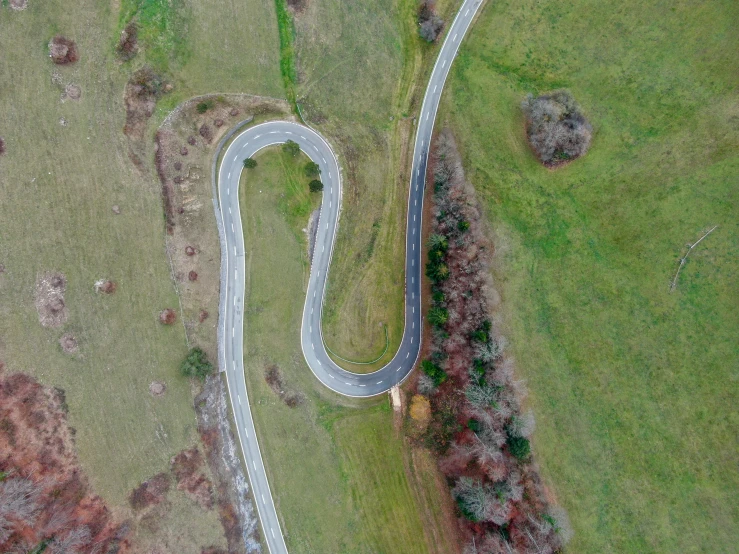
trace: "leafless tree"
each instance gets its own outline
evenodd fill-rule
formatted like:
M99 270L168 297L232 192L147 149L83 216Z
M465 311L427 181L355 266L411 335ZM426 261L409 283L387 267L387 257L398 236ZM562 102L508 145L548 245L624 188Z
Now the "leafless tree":
M49 554L79 554L83 548L89 544L91 539L91 533L87 526L83 525L74 528L65 534L60 536L56 536L53 541L49 544L48 548Z
M475 353L476 357L486 363L492 362L500 356L501 352L500 346L496 341L491 339L483 343L477 343L475 346Z
M417 387L419 393L427 395L435 391L436 388L433 379L424 373L421 373L418 378Z
M476 382L472 382L465 388L465 395L468 401L474 406L481 408L487 408L492 406L495 404L497 396L497 389L487 383L479 384Z
M519 415L515 415L511 418L511 422L509 428L510 432L515 436L529 438L532 436L535 426L535 420L533 412L530 410Z
M467 477L461 477L454 488L453 493L463 507L467 514L475 521L484 521L492 504L495 500L494 493L489 485L483 485L481 481Z
M551 166L582 156L588 149L592 135L592 128L580 111L579 107L569 91L560 90L534 98L530 93L522 103L522 107L527 119L527 134L532 147L541 161L546 164Z
M14 520L21 524L33 527L36 521L40 510L38 500L41 488L31 480L26 478L17 477L0 481L0 544L8 538L12 525L11 521Z

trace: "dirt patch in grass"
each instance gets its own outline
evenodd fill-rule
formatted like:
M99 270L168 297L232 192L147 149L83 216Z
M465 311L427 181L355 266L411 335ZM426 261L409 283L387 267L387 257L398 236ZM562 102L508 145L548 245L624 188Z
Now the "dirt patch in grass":
M54 36L49 43L49 56L55 64L64 65L75 63L79 58L79 53L75 42L61 35Z
M65 323L68 317L68 310L64 298L67 283L64 275L60 273L45 273L38 277L36 283L35 305L41 325L45 327L58 327Z
M46 539L49 551L87 554L93 552L117 552L121 554L128 551L127 525L114 520L104 501L90 490L87 479L79 465L73 439L74 431L67 424L64 392L58 389L45 388L29 376L20 373L0 374L0 485L0 552L30 552Z
M166 495L169 490L171 482L169 475L164 471L146 481L133 490L129 497L129 502L132 508L137 511L160 503L164 500Z
M153 381L149 386L149 391L151 395L155 397L159 397L163 396L166 392L166 383L159 381Z
M80 86L72 83L70 83L65 86L65 92L64 90L65 97L74 100L78 100L81 98L82 90Z
M187 495L205 509L209 509L213 507L213 487L211 482L202 472L204 461L202 455L196 446L190 449L182 451L171 460L171 469L175 476L178 490L184 491Z
M272 390L288 407L293 408L297 407L305 401L305 396L301 393L290 390L285 384L283 375L279 367L275 364L269 364L264 373L266 382Z
M79 348L78 343L75 337L70 333L65 333L59 340L60 345L62 349L65 353L76 353Z
M10 8L16 11L21 11L26 9L28 5L28 0L9 0L9 4Z

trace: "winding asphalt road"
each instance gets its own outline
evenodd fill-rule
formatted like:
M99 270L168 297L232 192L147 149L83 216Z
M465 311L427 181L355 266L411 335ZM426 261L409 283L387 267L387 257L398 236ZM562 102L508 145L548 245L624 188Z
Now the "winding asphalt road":
M414 367L420 351L422 324L421 301L422 217L424 188L428 153L436 114L443 86L459 45L483 0L465 0L448 31L430 78L417 124L409 194L406 246L405 328L399 349L388 365L370 374L357 374L346 371L332 361L324 346L321 330L321 313L340 214L342 193L341 174L336 157L329 144L315 131L305 126L285 121L273 121L250 127L236 136L222 154L217 178L218 200L215 204L222 249L219 361L221 371L225 373L239 436L266 542L271 554L284 554L287 550L266 475L248 402L243 365L243 308L245 288L245 249L238 198L238 189L244 159L269 146L292 140L320 167L324 188L317 234L301 328L301 345L307 364L318 379L331 390L346 396L367 397L384 393L404 380Z

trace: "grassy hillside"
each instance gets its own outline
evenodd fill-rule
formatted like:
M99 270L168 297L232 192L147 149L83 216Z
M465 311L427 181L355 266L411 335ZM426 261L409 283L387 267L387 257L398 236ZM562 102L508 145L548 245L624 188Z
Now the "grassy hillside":
M143 480L167 468L172 455L198 441L189 383L178 376L177 367L186 350L183 326L162 327L157 320L159 309L178 306L165 255L161 197L152 166L138 171L128 158L126 140L122 133L124 122L123 89L131 68L143 63L142 57L122 66L114 59L120 16L105 3L84 1L70 5L31 1L25 11L12 11L4 2L0 8L0 114L0 135L6 140L7 152L0 159L0 261L6 269L0 276L0 358L11 371L28 371L45 384L64 388L81 461L95 489L115 510L127 511L127 494ZM253 1L234 5L226 23L193 5L188 12L189 37L198 41L183 66L171 65L175 95L209 92L215 85L240 91L246 84L256 93L277 94L280 89L277 55L268 43L250 46L248 57L233 50L231 42L249 40L249 25L265 27L276 44L276 36L269 9ZM157 535L175 552L200 552L200 546L224 543L216 511L203 512L180 493L174 493L171 517L161 522ZM68 282L65 298L70 319L61 328L41 328L34 306L34 285L38 274L51 270L64 272ZM80 61L68 67L54 66L48 57L47 42L57 32L78 41ZM96 293L92 285L101 277L117 281L118 291L109 296ZM78 354L65 354L57 341L68 331L80 342ZM81 87L81 99L60 101L61 91L70 82ZM153 398L147 389L153 380L166 381L167 392L162 398ZM219 64L212 64L199 49L213 54L231 53ZM259 70L265 62L276 67L270 71ZM113 215L112 205L120 205L121 215ZM58 84L52 82L52 74L59 73ZM153 148L146 163L153 165Z
M610 3L583 0L567 3L503 0L489 3L464 44L445 93L443 119L457 133L469 178L486 202L497 245L496 277L503 301L501 323L522 376L527 379L538 424L533 446L553 494L568 510L576 532L572 552L726 552L734 550L739 528L739 479L736 472L737 376L739 353L736 276L739 269L739 235L736 180L739 171L737 35L731 27L739 16L736 2ZM562 87L571 89L594 126L594 139L588 156L552 172L538 165L525 140L520 103L527 92L538 93ZM686 247L714 224L720 227L692 252L674 293L668 287Z
M343 365L354 372L374 370L386 363L396 351L402 335L404 276L404 250L398 246L404 244L409 162L405 157L415 135L414 117L420 108L428 64L435 54L435 46L428 45L418 37L416 21L417 0L381 0L378 4L358 1L314 0L294 16L295 38L294 44L297 60L297 98L306 121L326 136L337 152L343 169L344 192L341 218L324 311L323 334L329 348L344 358L357 361L373 360L382 354L386 346L384 326L387 326L390 343L387 353L377 364L371 366ZM437 3L441 13L452 11L457 3L448 0Z
M420 509L434 514L434 506L420 506L414 498L404 466L406 453L398 430L393 428L393 415L386 397L344 405L349 400L330 395L313 376L300 353L299 329L309 268L304 232L309 213L319 204L319 194L310 195L302 168L307 159L301 155L297 160L274 149L259 153L257 169L247 171L239 192L248 254L249 279L246 286L245 361L248 392L268 473L290 552L382 553L444 552L444 541L430 545L425 538ZM302 404L290 409L267 384L264 371L274 364L279 367L284 385L279 388L289 395L302 395ZM434 478L432 473L417 476L419 482Z

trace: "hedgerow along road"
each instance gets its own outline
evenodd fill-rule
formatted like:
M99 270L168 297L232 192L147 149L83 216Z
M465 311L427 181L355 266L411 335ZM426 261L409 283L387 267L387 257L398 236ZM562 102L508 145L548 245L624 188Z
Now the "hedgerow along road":
M272 121L251 127L236 135L227 146L216 153L216 159L220 159L216 180L217 198L214 204L221 242L221 299L219 313L219 364L226 377L238 433L265 539L271 554L288 553L270 490L249 406L243 364L243 323L245 287L245 248L238 197L238 190L244 159L251 157L264 148L291 140L297 143L305 154L320 167L324 188L309 280L301 325L301 346L307 364L318 380L330 389L345 396L368 397L386 392L404 380L412 371L420 352L422 325L421 301L422 215L426 167L435 118L443 86L460 44L483 0L465 0L448 30L430 77L417 123L409 193L405 255L405 325L400 347L389 363L373 373L357 374L341 369L329 356L322 338L321 316L341 207L342 191L341 174L336 156L328 142L318 133L307 126L285 121Z

